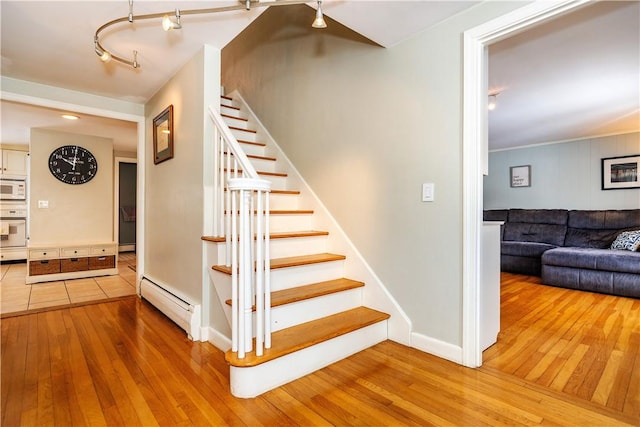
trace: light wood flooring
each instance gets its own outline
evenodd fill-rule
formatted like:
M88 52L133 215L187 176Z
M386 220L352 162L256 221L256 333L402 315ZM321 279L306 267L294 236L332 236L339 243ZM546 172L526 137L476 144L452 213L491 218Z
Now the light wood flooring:
M558 290L555 308L537 308L531 304L540 293L549 296L546 289L525 276L505 277L501 341L515 340L515 349L510 351L500 343L485 352L487 363L480 369L468 369L389 340L254 399L236 399L228 393L228 370L223 353L207 343L189 342L183 331L147 303L135 298L5 318L1 323L2 349L1 408L2 426L39 425L86 426L208 426L231 425L247 426L384 425L432 425L455 426L511 425L601 426L640 425L637 401L637 316L607 321L607 307L614 306L625 312L638 312L638 301ZM618 328L616 342L624 342L627 335L630 346L618 345L625 361L632 352L636 366L627 372L626 386L620 375L605 375L613 380L609 395L627 402L618 410L569 392L576 380L567 379L565 387L552 387L521 375L527 362L514 363L515 359L535 360L545 346L544 329L553 332L551 317L559 323L561 317L583 311L581 299L594 300L575 335L593 335L594 324L610 332ZM591 370L598 370L598 357L584 357L579 373L571 364L557 369L551 384L564 377L584 379L579 383L591 383ZM592 339L587 346L596 348L608 340ZM574 353L589 355L590 350L567 353L567 360L575 358ZM556 344L548 343L545 351L552 351ZM524 328L524 317L529 317L529 326ZM573 301L576 307L559 303ZM606 301L603 308L596 300Z
M484 368L497 370L564 394L596 403L631 416L640 417L640 300L559 288L541 285L539 277L533 277L502 273L501 286L501 330L497 344L484 351Z
M5 263L0 265L0 314L4 317L32 312L36 310L46 310L54 308L87 303L96 301L128 296L136 294L136 277L135 270L136 258L135 253L121 253L118 257L118 275L59 281L46 282L29 285L25 283L27 263Z

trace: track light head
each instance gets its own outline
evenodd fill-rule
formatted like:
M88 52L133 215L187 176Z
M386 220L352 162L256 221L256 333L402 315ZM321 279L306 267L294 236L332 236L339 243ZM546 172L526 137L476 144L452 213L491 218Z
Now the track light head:
M321 7L321 3L323 3L319 0L317 3L316 17L312 25L313 28L326 28L327 26L326 22L324 20L323 13Z
M111 54L107 51L101 48L98 43L96 39L94 42L95 50L95 52L102 62L109 62L111 59Z
M162 27L164 31L169 31L173 29L180 29L182 28L180 20L180 10L178 9L177 8L175 14L176 18L176 22L173 22L169 16L170 15L165 15L162 19Z

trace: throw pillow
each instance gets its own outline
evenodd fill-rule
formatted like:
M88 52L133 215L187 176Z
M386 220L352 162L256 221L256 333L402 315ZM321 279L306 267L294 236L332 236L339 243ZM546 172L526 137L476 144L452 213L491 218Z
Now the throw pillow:
M625 250L634 251L640 251L640 230L636 231L629 231L623 232L619 234L611 245L611 249Z

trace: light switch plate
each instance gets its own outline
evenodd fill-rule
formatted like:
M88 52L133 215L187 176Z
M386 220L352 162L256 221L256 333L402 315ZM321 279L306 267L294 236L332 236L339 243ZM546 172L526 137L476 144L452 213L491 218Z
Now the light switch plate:
M422 188L422 201L425 202L429 202L434 201L434 197L435 187L433 183L423 183Z

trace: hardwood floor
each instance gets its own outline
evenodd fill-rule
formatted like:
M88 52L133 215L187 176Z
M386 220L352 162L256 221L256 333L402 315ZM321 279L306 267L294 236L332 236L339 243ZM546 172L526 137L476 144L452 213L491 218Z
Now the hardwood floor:
M518 276L505 283L502 342L513 341L515 348L510 351L501 343L487 350L487 365L479 369L469 369L410 348L388 341L254 399L236 399L228 393L228 370L223 353L207 343L191 343L182 331L146 302L135 298L7 318L1 324L2 365L1 394L2 426L58 425L63 426L125 426L298 425L445 425L468 426L493 425L560 425L593 426L640 425L637 401L638 338L637 300L606 299L606 306L589 305L593 318L581 318L582 299L599 300L591 296L558 295L543 309L530 306L531 300L545 289ZM605 383L591 375L594 364L604 364L600 378L612 378L608 399L625 401L619 410L582 397L578 384ZM559 328L563 316L574 319L577 330L555 341L580 339L571 350L561 350L555 342L545 343L541 330ZM595 362L608 354L605 350L589 350L610 340L616 342L620 366L636 365L624 375L610 373L605 362ZM617 311L635 313L635 324L627 323L609 314ZM563 354L566 367L545 359L547 352ZM530 329L524 328L523 316L531 318ZM515 295L518 286L525 294ZM523 328L518 339L517 325ZM604 332L596 333L594 324Z
M599 404L631 416L640 417L640 300L540 285L540 278L502 273L501 288L501 330L497 343L484 352L484 369L492 368L562 393Z

